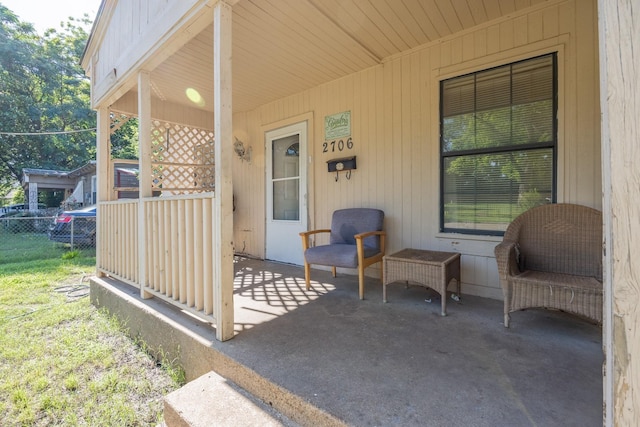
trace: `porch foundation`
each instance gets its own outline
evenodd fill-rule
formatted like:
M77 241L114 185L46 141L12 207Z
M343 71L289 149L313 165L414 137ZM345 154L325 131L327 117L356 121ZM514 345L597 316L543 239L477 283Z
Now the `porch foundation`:
M136 289L107 278L93 279L90 297L95 305L106 308L125 323L130 335L141 339L162 358L174 361L185 368L189 382L213 371L225 380L224 386L203 380L215 395L207 398L236 399L224 389L237 385L299 425L328 426L345 425L434 425L490 427L520 425L566 426L602 426L602 327L562 312L534 309L513 313L511 329L502 326L503 302L463 294L460 301L448 300L446 317L440 316L440 294L422 286L389 286L386 304L382 302L382 284L378 278L365 278L366 300L358 299L358 277L341 273L334 279L328 271L314 270L311 291L306 291L303 268L285 264L236 258L234 282L235 338L223 343L215 339L215 329L210 325L158 299L142 300Z
M222 353L216 346L223 344L216 340L214 327L158 299L143 299L135 288L106 277L95 277L90 280L90 300L93 305L106 310L120 321L131 339L140 339L157 360L168 360L184 368L187 382L198 381L213 392L220 393L215 399L237 399L239 395L232 396L231 390L246 397L248 393L254 396L254 402L261 402L264 409L273 408L272 415L277 420L279 411L287 418L302 425L343 426L341 421L285 389L271 382L251 369ZM193 395L193 385L187 384L181 394L173 395L165 404L169 414L167 426L201 425L188 422L199 409L188 407ZM220 376L230 382L227 388L215 384ZM207 400L192 401L194 405L205 405Z

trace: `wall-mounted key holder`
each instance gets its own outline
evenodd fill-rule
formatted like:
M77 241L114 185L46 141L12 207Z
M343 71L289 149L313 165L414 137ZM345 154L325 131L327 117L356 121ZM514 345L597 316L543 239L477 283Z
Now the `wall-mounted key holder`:
M328 167L328 172L336 172L336 176L335 180L338 181L339 177L339 172L345 171L347 179L350 179L351 171L356 168L356 156L334 159L327 161Z

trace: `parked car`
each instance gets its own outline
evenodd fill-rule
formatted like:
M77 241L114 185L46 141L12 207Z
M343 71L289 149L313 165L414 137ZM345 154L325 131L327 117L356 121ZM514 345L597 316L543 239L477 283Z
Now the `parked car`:
M29 211L29 204L20 203L22 204L14 204L0 207L0 218L6 217L13 216L20 213L25 211ZM46 209L46 205L42 203L38 203L38 211L43 211Z
M49 239L61 243L72 243L72 235L74 245L88 245L95 246L96 234L96 209L95 205L75 210L65 211L56 216L49 232Z
M14 214L15 214L24 210L26 205L22 204L14 204L12 205L11 205L0 207L0 218Z

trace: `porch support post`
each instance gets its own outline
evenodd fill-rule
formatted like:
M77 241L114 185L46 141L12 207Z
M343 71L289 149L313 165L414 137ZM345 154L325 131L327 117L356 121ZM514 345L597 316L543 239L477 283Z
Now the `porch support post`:
M38 182L28 182L28 188L27 199L28 209L35 211L38 209Z
M111 178L109 173L111 162L111 158L110 153L111 149L110 144L110 113L108 107L102 106L97 109L97 132L96 136L97 142L96 165L97 185L97 202L107 201L112 200L113 196L110 186L111 182Z
M96 197L99 211L101 202L108 201L112 199L112 192L110 188L111 177L109 171L113 169L111 168L110 143L110 113L108 107L104 106L100 106L97 110L97 126L96 139L97 143L96 158L96 176L97 186L96 190L97 194ZM106 221L106 218L102 218L98 215L98 229L96 247L96 264L99 268L102 267L102 249L101 244L102 232L101 221ZM97 274L99 277L104 275L99 269Z
M138 75L138 106L139 138L139 195L138 218L138 254L139 270L138 274L141 297L147 299L153 296L144 290L147 283L147 246L146 217L144 207L144 199L152 196L151 167L151 95L150 76L148 71L140 71Z
M217 322L216 329L216 339L223 341L230 339L234 336L233 273L233 246L232 167L232 61L231 37L232 7L220 0L213 8L214 17L213 28L214 87L215 183L214 218L213 224L215 252L213 263L213 276L214 314Z
M640 232L640 210L638 206L638 191L640 180L637 169L640 158L640 126L638 122L640 114L640 29L637 19L637 0L598 0L598 6L601 110L602 114L602 149L604 236L605 249L604 264L604 302L603 345L605 353L604 380L604 426L624 426L637 425L640 411L640 355L640 264L640 247L635 240Z

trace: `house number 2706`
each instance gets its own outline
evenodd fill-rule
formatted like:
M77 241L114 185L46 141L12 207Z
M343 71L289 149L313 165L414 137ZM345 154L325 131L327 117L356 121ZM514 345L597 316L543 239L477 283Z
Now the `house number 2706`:
M346 141L342 139L338 140L331 141L327 141L323 143L323 153L333 152L338 151L342 151L346 149L353 149L353 142L350 136Z

